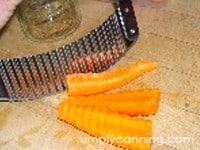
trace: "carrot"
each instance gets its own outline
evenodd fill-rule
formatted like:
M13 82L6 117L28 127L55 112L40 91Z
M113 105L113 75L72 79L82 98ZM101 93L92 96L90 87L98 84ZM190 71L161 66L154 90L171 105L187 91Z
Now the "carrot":
M59 111L58 118L69 123L82 130L92 135L99 137L105 138L106 142L110 142L111 144L119 146L125 148L136 150L149 150L151 146L151 142L148 142L147 139L152 136L152 122L149 120L141 118L129 117L129 116L111 112L108 111L106 112L99 109L94 108L90 107L79 106L71 104L66 101L63 101L59 106Z
M65 103L74 104L80 106L82 106L100 108L105 111L110 111L114 112L133 116L140 115L152 115L156 113L158 109L160 100L160 93L159 89L145 89L143 90L129 91L123 92L109 93L94 95L89 96L69 97L63 102Z
M162 2L164 0L152 0L153 2L158 3Z
M123 85L140 76L146 72L150 71L156 68L157 68L158 64L156 62L150 61L141 61L139 62L131 65L114 71L111 71L99 73L74 74L70 75L67 76L68 90L68 94L71 96L75 96L88 95L102 93L112 89Z

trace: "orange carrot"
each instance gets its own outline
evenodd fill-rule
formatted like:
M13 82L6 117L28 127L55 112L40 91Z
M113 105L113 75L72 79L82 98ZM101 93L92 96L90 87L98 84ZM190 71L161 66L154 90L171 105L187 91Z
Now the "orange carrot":
M152 0L153 2L158 3L162 2L164 0Z
M71 97L72 96L91 95L92 94L102 93L112 89L123 85L140 76L146 72L150 71L156 68L157 68L158 64L156 62L148 61L141 61L137 63L124 68L119 69L114 71L110 71L99 73L73 74L66 77L67 78L68 86L68 93Z
M79 106L71 104L66 101L63 101L59 106L59 111L58 118L69 123L82 130L86 132L95 136L105 138L106 142L126 148L136 150L149 150L151 146L150 140L148 143L147 139L152 136L152 123L151 121L146 119L140 118L129 117L129 116L111 112L108 112L102 111L98 109L90 107Z
M105 111L110 111L114 112L133 116L140 115L152 115L156 113L158 109L160 100L160 93L159 89L146 89L142 90L130 91L123 92L109 93L94 95L89 96L69 97L63 102L77 105L82 106L100 108Z

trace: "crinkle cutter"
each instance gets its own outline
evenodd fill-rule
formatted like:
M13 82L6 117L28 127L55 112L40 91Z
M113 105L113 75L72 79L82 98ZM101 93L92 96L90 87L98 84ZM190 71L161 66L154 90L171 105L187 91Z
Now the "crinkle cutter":
M5 59L0 59L0 101L20 101L26 99L33 100L31 99L36 99L62 91L67 90L67 83L65 78L67 74L78 73L95 72L99 72L103 71L107 69L112 65L116 63L121 57L125 55L130 46L137 40L139 34L139 30L137 24L134 10L132 4L131 0L118 0L116 3L116 11L110 15L108 19L95 29L83 37L74 42L70 43L51 51L41 54L37 54L37 55L19 58Z

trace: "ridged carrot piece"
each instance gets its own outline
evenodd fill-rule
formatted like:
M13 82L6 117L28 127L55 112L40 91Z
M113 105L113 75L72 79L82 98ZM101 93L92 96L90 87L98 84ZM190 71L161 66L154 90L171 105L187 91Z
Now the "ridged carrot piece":
M126 148L136 150L149 150L151 146L151 142L148 142L143 139L145 138L149 139L148 138L152 136L152 122L149 120L141 118L129 117L129 116L111 112L108 112L102 111L98 109L90 107L79 106L68 103L65 101L59 105L59 111L58 118L69 123L82 130L92 135L99 137L104 137L108 140L110 140L106 142L111 142L110 138L115 141L112 144ZM134 139L131 141L127 142L127 138ZM120 138L120 142L116 140ZM140 137L142 137L143 140L140 140ZM136 137L139 140L135 140Z
M63 103L68 103L73 104L81 106L91 107L100 108L105 111L110 111L119 113L133 116L140 115L152 115L156 113L158 109L160 100L160 90L158 89L142 89L144 90L129 91L123 92L109 93L94 95L88 96L70 97L66 98L66 102Z
M158 64L156 62L150 61L141 61L139 62L131 65L114 71L110 71L99 73L74 74L70 75L67 76L68 89L68 93L71 97L72 96L91 95L92 94L102 93L112 89L123 85L140 76L146 72L148 72L157 68Z

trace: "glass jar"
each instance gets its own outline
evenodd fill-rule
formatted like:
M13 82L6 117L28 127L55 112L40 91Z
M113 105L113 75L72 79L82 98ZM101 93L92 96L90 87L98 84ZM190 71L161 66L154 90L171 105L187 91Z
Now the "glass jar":
M66 35L68 35L74 31L78 26L80 24L81 18L78 6L78 0L26 0L21 3L17 9L18 18L20 22L22 28L27 37L31 38L33 40L41 41L45 41L54 40L66 37Z

